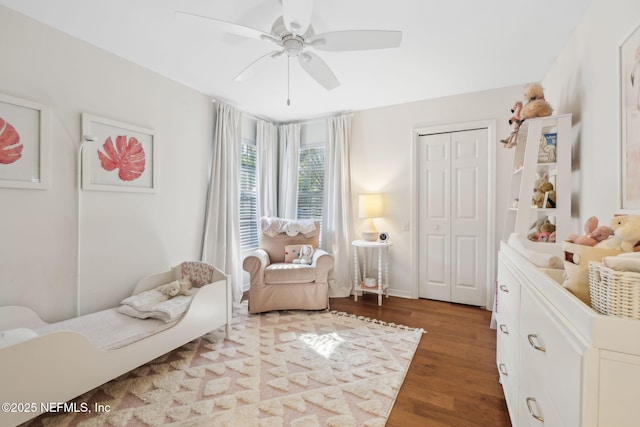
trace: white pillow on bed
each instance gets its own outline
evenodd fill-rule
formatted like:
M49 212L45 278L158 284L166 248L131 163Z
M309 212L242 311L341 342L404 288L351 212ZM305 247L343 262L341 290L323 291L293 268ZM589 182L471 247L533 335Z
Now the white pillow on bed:
M120 313L133 317L142 319L151 318L159 319L168 323L182 316L188 307L192 299L193 294L189 296L181 295L169 299L158 290L154 289L125 298L121 303L122 305L116 310ZM194 288L194 295L196 290Z

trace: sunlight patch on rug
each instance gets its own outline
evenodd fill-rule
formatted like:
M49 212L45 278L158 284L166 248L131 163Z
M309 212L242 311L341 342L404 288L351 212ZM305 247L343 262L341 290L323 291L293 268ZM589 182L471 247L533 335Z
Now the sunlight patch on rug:
M334 427L353 426L381 427L385 424L422 335L424 331L335 312L284 311L250 315L245 302L235 305L232 330L229 338L225 340L223 328L214 331L81 396L73 401L109 405L111 412L84 414L46 414L26 424L36 426L180 426L185 427L208 426L238 427L247 426L330 426Z

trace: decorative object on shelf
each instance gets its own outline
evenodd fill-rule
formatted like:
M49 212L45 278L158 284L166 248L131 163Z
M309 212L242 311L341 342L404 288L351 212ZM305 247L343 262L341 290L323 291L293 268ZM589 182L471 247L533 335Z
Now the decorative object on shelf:
M365 277L363 281L363 285L370 288L373 288L377 286L376 279L372 277Z
M38 189L48 189L49 162L48 147L48 110L43 106L36 103L0 94L0 187L11 188Z
M531 226L531 230L527 237L530 241L539 242L547 242L554 243L556 239L555 236L555 230L556 228L554 224L553 225L547 216L538 220Z
M382 198L382 194L361 194L359 197L359 219L366 219L365 226L362 232L362 238L363 240L375 242L378 238L378 232L375 226L374 219L381 217L383 213Z
M509 124L511 125L511 131L508 137L500 141L504 144L503 148L510 148L516 145L517 141L517 137L520 126L523 120L521 112L522 112L523 104L521 101L517 101L511 110L512 114L509 120Z
M152 193L156 191L156 168L157 148L155 135L151 130L83 113L82 118L83 133L95 135L98 139L98 144L82 152L82 188L89 190L139 192L145 192Z
M612 237L604 241L601 242L596 246L610 248L619 249L623 252L634 252L635 248L640 244L640 216L636 215L616 215L611 222L611 227L614 231Z
M378 237L378 241L382 242L386 242L389 241L389 234L386 232L381 232Z
M637 166L636 160L640 151L640 138L638 138L638 131L640 127L640 26L631 33L621 45L619 49L620 88L621 136L621 162L622 168L621 181L621 209L640 209L640 170Z
M584 229L585 235L569 234L567 240L572 243L589 246L594 246L600 242L609 238L615 232L611 227L604 225L597 226L599 222L597 216L591 216L585 223Z
M524 95L525 99L525 103L522 110L522 119L525 120L530 118L551 116L553 110L549 103L545 100L543 88L540 83L534 83L525 87Z
M538 154L538 163L551 163L556 161L557 133L544 133L540 139L540 144Z
M533 206L540 208L556 208L556 194L554 186L551 182L547 181L543 181L537 187L532 200Z

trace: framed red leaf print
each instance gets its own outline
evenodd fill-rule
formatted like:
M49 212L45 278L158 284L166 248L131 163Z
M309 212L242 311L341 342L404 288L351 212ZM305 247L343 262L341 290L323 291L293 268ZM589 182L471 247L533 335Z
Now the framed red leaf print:
M97 138L95 142L87 142L84 146L82 152L82 188L89 190L139 192L152 193L156 191L156 165L157 151L155 134L149 129L87 114L82 114L82 130L84 135L90 135Z
M48 114L44 106L33 102L5 95L0 95L0 187L11 188L42 189L48 188L48 146L46 138L48 137Z

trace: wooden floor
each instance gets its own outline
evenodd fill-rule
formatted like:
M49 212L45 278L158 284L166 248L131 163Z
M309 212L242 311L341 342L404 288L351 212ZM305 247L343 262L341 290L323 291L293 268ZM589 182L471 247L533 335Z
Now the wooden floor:
M331 309L414 327L421 327L427 331L422 338L386 426L410 427L415 426L469 426L498 427L511 425L509 419L501 386L498 382L498 374L495 362L496 332L489 328L491 315L489 311L480 308L422 299L418 300L392 297L383 300L382 308L377 305L377 294L367 294L356 303L352 298L331 298Z

